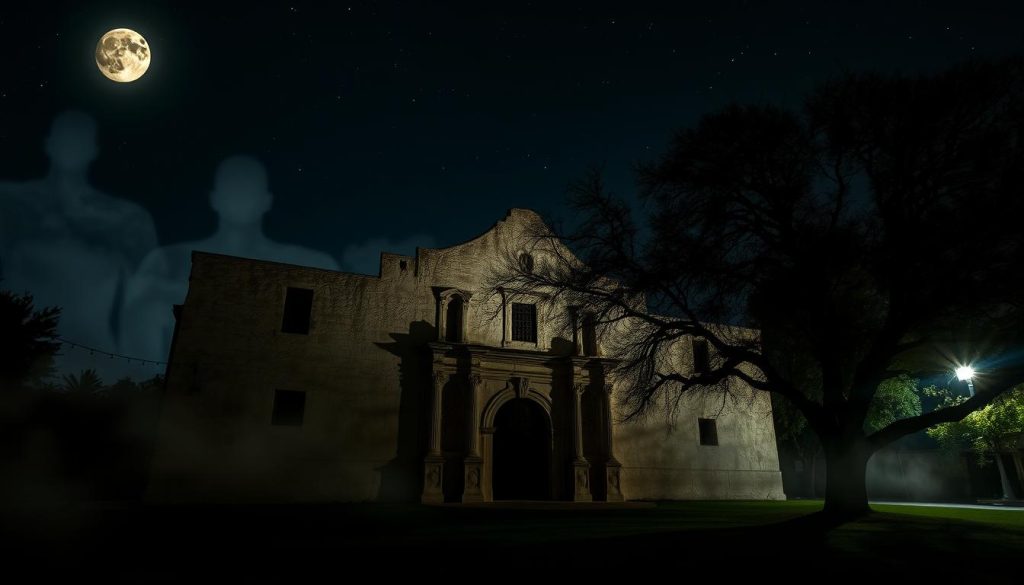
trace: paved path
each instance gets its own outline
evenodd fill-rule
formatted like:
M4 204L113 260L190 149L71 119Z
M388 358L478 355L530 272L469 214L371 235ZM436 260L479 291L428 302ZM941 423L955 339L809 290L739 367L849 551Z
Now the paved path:
M1020 512L1024 511L1024 502L1016 500L1008 503L974 504L938 503L916 502L876 501L870 501L870 504L877 504L903 506L936 507L949 508L981 509L988 510L1002 510Z

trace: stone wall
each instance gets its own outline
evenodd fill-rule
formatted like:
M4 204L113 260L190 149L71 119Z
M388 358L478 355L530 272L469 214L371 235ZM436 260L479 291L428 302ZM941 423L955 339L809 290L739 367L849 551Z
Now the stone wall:
M525 230L536 227L540 218L528 210L513 210L502 222L472 241L445 249L419 249L416 258L382 253L380 275L368 276L194 252L189 292L178 320L149 492L152 500L309 501L413 500L423 490L424 458L429 446L434 372L447 349L427 346L440 340L445 300L453 295L466 299L467 315L457 350L491 352L491 365L479 365L489 377L477 408L484 409L486 398L529 369L537 392L557 401L558 368L572 350L572 334L557 330L545 315L566 307L540 309L536 344L510 340L507 308L500 295L485 292L488 273L506 254L519 252ZM749 400L721 405L699 396L671 416L614 425L614 454L622 465L622 490L628 499L721 498L782 498L770 404L765 396L751 392ZM282 333L282 311L289 286L314 290L309 334ZM275 390L305 391L304 419L300 427L271 425ZM583 400L585 452L599 454L602 383ZM719 446L701 446L697 438L697 417L711 417L717 420ZM444 369L469 380L458 357L450 357ZM556 438L568 431L552 420ZM600 480L601 469L593 468L591 477Z

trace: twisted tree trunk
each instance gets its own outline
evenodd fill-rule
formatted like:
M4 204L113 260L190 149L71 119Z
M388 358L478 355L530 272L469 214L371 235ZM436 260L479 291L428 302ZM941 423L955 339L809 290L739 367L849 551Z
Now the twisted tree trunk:
M864 441L850 441L834 440L825 445L826 465L826 489L824 509L825 515L837 520L853 519L870 513L866 490L866 468L871 452Z

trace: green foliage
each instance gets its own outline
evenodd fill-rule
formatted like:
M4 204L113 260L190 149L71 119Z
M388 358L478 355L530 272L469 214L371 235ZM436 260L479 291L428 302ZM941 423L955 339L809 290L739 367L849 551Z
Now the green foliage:
M932 387L918 389L918 380L904 374L883 381L879 386L873 398L865 420L865 431L869 433L882 429L897 420L920 415L922 411L920 395L935 391ZM800 411L785 400L777 400L773 402L777 439L784 443L799 443L804 441L808 432L807 420Z
M905 374L883 381L879 386L872 400L865 422L865 430L870 433L879 430L900 419L921 415L922 409L917 380Z
M31 294L18 294L5 290L0 290L0 381L0 389L13 389L38 385L53 372L53 358L61 345L56 341L60 309L54 306L36 310Z
M994 452L1012 447L1024 430L1024 386L1019 386L1002 395L983 408L972 412L959 421L940 424L928 429L927 434L938 442L946 449L955 450L970 448L978 454L980 462L985 463ZM943 407L953 406L967 399L962 396L954 396L946 389L935 389L932 395L940 399Z

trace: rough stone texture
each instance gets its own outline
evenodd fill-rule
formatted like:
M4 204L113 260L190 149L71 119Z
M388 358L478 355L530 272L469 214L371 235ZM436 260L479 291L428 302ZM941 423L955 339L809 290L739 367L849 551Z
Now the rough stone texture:
M544 299L538 299L538 343L511 342L508 308L499 295L486 295L486 275L507 252L519 253L524 231L541 220L533 212L514 208L505 219L474 240L445 249L419 249L416 258L382 253L380 276L366 276L195 252L188 296L179 314L149 492L150 500L305 501L413 500L488 501L493 497L495 418L505 405L522 398L543 409L550 432L548 495L556 499L578 499L582 481L595 500L624 499L701 498L783 498L768 396L747 389L751 399L731 404L695 396L671 417L654 417L640 423L609 423L605 418L609 359L575 355L573 343L545 320ZM282 313L288 286L314 290L309 334L281 333ZM271 425L275 389L307 393L302 426ZM699 446L697 417L717 418L719 447ZM444 329L446 308L463 302L468 314L458 335ZM432 420L440 416L440 431L432 437ZM578 409L574 402L575 388L583 388ZM613 396L612 421L619 420ZM607 428L614 428L610 452ZM440 482L440 497L431 487Z
M642 424L623 424L616 427L616 455L623 464L622 488L628 499L784 499L770 407L767 396L756 393L753 405L742 399L733 404L697 396L687 399L675 416L666 414L654 415ZM715 418L717 422L718 446L700 446L697 418Z

